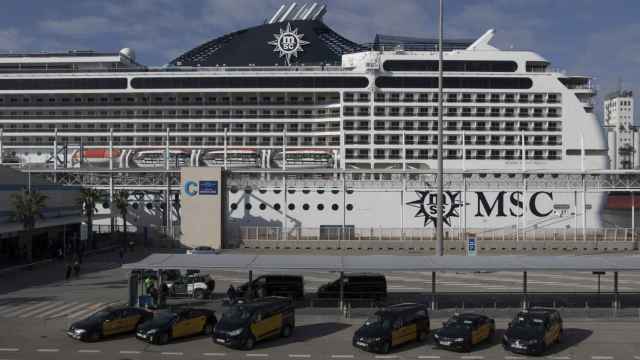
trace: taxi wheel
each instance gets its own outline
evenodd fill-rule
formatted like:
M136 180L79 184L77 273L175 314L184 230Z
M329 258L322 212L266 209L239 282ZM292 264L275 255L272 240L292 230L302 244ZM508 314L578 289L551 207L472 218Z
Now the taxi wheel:
M255 345L255 341L254 337L250 335L246 340L245 343L245 349L247 350L251 350L253 349Z
M203 290L201 289L196 289L194 293L194 297L197 299L201 300L205 298L205 294Z
M470 338L469 340L465 341L464 345L463 346L463 352L471 352L472 346Z
M210 335L212 334L214 330L214 326L211 322L207 322L204 327L203 330L204 335Z
M387 341L385 341L382 346L381 349L381 353L386 354L388 354L390 352L391 348L391 346L389 342Z
M282 329L281 331L281 335L282 337L287 338L292 335L292 330L290 326L289 325L285 325Z
M96 331L92 333L88 336L88 341L91 342L96 342L100 340L101 336L101 334L97 331Z
M169 335L166 333L162 333L158 335L156 342L160 345L164 345L168 343L169 341Z
M420 331L418 335L418 341L420 342L424 342L428 340L428 335L426 331Z

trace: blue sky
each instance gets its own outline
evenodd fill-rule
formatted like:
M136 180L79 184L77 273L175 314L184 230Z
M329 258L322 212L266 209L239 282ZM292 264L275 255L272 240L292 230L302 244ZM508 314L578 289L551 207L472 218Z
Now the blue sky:
M260 24L283 3L278 0L3 0L0 16L0 50L48 50L91 49L114 52L123 47L135 48L139 61L147 65L163 65L181 53L207 40L242 28ZM552 61L554 67L575 74L594 76L601 95L618 88L618 78L623 78L623 87L640 92L640 0L445 0L445 36L469 38L477 37L491 27L497 30L494 44L501 48L533 50ZM346 37L359 42L371 41L376 33L422 36L435 36L437 32L437 0L327 0L328 11L324 21Z

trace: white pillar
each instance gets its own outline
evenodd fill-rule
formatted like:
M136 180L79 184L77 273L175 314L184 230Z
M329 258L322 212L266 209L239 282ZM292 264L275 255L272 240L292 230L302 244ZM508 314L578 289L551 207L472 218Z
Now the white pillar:
M631 235L632 243L635 249L635 195L633 191L631 193L632 210L631 208Z
M0 165L3 164L3 129L0 128Z
M584 137L582 133L580 138L581 142L581 169L584 173L585 169L585 154L584 141Z
M525 241L527 240L526 236L527 220L527 210L528 206L527 195L527 179L523 177L523 193L522 193L523 211L522 216L523 220L523 224L522 228L523 234L523 240Z
M526 171L526 154L525 139L525 135L524 131L521 131L521 152L522 170L523 172Z
M54 129L54 134L53 153L53 166L54 170L57 170L57 155L58 151L57 140L57 128Z
M614 129L610 129L608 133L608 150L610 165L609 169L616 169L618 168L617 163L617 133Z
M465 132L463 129L462 134L462 170L465 171L466 169L466 147Z
M284 200L283 209L283 216L282 235L281 233L282 240L287 240L288 236L287 235L287 206L288 208L287 199L287 190L286 175L283 171L282 175L283 187L283 196Z
M166 133L165 152L165 170L169 170L170 150L169 151L170 143L170 130L168 126L166 129Z
M404 226L405 228L404 221L404 199L406 188L406 174L403 173L402 178L402 187L400 193L400 202L401 230L401 240L404 240Z
M586 179L584 174L582 177L583 186L582 195L582 209L583 207L582 215L582 219L583 237L583 241L586 241L586 222L587 224L586 217L587 213L585 212L587 211L586 204Z
M223 167L226 171L227 167L227 142L228 132L227 134L228 129L226 128L224 129L223 146Z
M287 137L286 128L286 124L285 127L283 134L283 138L282 155L282 170L286 170L287 161L286 158Z

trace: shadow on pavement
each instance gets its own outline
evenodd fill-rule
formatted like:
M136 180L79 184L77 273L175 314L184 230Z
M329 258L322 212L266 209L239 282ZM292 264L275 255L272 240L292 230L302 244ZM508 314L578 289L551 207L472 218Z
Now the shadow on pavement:
M559 353L576 346L588 338L593 334L593 331L584 329L572 328L565 328L561 337L560 343L550 347L547 351L545 355L551 355Z
M45 265L29 270L20 270L0 278L0 295L6 294L23 289L32 287L49 285L50 286L60 286L73 283L85 279L94 279L95 277L86 275L108 270L116 269L121 267L117 250L112 252L91 255L85 257L83 262L80 267L80 274L78 278L72 276L69 280L65 280L65 275L66 265L61 261L55 261ZM127 252L125 256L125 262L133 262L141 260L149 254L143 250L138 250L133 253Z
M326 323L321 323L296 326L290 337L286 338L275 338L272 340L267 340L257 343L255 349L261 349L282 346L288 345L288 344L305 342L333 334L350 327L352 325L343 323L331 322Z

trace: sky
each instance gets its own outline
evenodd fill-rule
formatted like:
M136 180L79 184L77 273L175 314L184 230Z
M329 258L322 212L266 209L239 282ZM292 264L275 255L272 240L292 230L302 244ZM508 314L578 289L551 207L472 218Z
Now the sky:
M261 24L283 4L283 0L3 0L0 15L0 51L17 50L45 51L79 49L113 52L125 47L134 48L138 61L146 65L162 66L182 53L204 42L230 32ZM618 88L622 78L622 87L640 95L640 0L445 0L445 38L476 38L490 28L497 30L493 44L503 49L531 50L550 60L553 68L564 70L569 74L592 76L599 91L597 102L600 115L603 95ZM325 23L344 36L356 42L371 42L377 33L399 35L433 37L437 35L438 0L326 0L328 11L324 18ZM636 111L636 124L640 124L640 111Z

